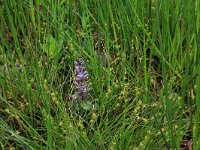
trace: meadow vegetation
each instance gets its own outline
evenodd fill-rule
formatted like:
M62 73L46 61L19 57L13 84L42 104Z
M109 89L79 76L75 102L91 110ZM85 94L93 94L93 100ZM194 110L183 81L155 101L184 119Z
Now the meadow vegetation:
M150 150L177 149L200 150L200 0L107 0L103 1L95 0L0 0L0 149L4 150L11 149L21 150L58 149L117 150L140 150L145 149ZM84 61L83 66L87 73L84 85L91 90L86 90L87 94L82 97L75 95L80 88L76 83L82 74L76 74L77 61Z

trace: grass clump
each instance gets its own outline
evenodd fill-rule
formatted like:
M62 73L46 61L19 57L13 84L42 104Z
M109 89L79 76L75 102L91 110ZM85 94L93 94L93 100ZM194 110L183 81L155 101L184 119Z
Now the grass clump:
M2 0L0 4L0 70L0 143L1 149L133 149L199 149L199 123L200 119L199 98L200 85L199 62L200 55L199 46L199 36L200 4L199 0L192 1L154 0L146 1L132 0L107 1L103 2L90 0L76 1L62 0L64 1L22 0L17 1L9 0ZM77 67L73 63L83 59L85 65ZM73 95L78 91L79 97L74 100ZM90 86L90 90L82 89ZM88 94L83 94L86 90Z

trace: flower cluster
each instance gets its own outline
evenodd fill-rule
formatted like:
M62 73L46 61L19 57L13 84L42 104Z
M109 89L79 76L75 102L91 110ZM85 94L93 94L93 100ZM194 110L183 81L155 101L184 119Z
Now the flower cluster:
M83 60L79 60L74 62L75 66L75 75L74 84L76 91L77 92L73 95L73 99L77 99L78 98L82 100L85 100L88 94L89 94L89 89L90 91L89 87L88 82L89 79L87 71L83 64L84 64L84 61Z

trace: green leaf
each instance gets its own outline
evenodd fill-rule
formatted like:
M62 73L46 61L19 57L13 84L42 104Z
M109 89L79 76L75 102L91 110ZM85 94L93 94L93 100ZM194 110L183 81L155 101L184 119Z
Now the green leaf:
M60 52L62 48L63 41L63 37L61 36L57 39L59 40L57 40L50 35L51 36L47 36L45 40L46 41L47 41L46 43L42 45L42 47L44 51L45 52L51 57L55 58Z
M92 103L89 101L84 101L86 102L81 102L80 105L84 110L91 110L92 106Z

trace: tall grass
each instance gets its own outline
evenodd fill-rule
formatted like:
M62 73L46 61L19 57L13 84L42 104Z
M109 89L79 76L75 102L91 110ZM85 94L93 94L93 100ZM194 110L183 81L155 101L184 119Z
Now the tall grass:
M200 87L199 42L200 0L191 1L157 0L146 1L142 0L95 1L91 0L74 1L66 0L34 0L20 0L16 1L10 0L2 0L0 4L0 70L0 139L1 149L136 149L168 149L191 148L191 142L193 149L200 149L199 136L200 111L199 96ZM74 61L83 59L89 75L91 92L86 101L74 101L72 96L75 91L74 82Z

